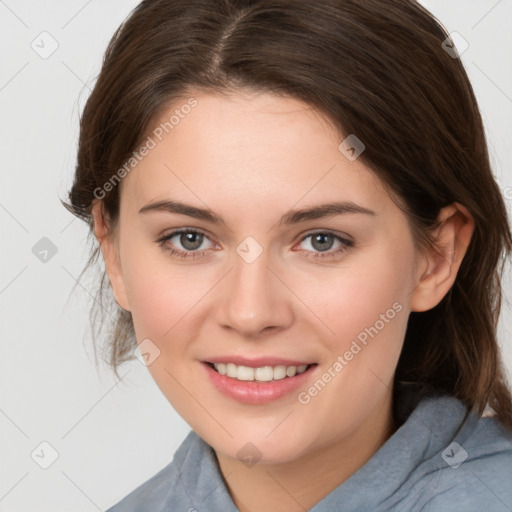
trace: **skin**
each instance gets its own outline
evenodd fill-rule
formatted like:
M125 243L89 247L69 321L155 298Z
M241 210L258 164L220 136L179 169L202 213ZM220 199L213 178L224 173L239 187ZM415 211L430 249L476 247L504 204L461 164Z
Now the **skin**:
M456 203L441 210L437 245L425 254L416 249L407 219L372 172L358 159L351 161L337 148L343 137L316 111L296 99L240 91L231 95L193 94L199 104L122 180L119 220L110 234L99 200L94 206L95 233L101 245L107 271L118 305L132 313L138 343L149 337L161 353L147 368L173 407L214 450L233 501L242 512L268 510L288 512L309 509L365 464L396 430L391 411L393 377L403 343L409 312L428 310L437 305L452 286L475 225L466 208ZM217 355L274 355L319 363L303 389L307 390L349 347L358 334L375 323L396 302L402 308L307 405L299 403L296 391L269 404L245 405L219 393L206 377L201 361ZM280 226L277 222L285 212L343 199L373 210L375 215L352 213ZM145 204L170 198L215 212L226 220L226 226L167 212L138 213ZM162 246L155 241L178 228L193 228L205 233L198 258L180 259L169 254L169 247L189 253L198 252L177 235ZM321 229L354 241L343 253L333 254L342 244L334 238L321 246L305 236ZM248 235L254 238L264 251L249 264L235 250ZM236 454L249 441L258 448L262 458L250 468ZM154 125L170 117L177 105L172 105Z

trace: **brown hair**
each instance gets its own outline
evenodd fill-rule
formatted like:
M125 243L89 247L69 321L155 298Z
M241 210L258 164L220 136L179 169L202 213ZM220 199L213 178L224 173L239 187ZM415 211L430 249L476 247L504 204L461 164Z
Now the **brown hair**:
M497 324L501 306L501 276L512 242L504 200L492 173L482 121L475 96L461 61L441 46L449 34L425 8L411 0L145 0L139 4L113 35L105 54L102 69L81 116L76 172L66 208L93 227L91 208L98 191L137 149L151 125L166 108L196 91L221 93L244 88L289 96L306 102L328 117L344 136L353 133L367 146L360 158L398 199L408 218L418 247L424 248L433 243L432 235L440 209L455 201L465 206L474 218L475 231L452 288L438 305L427 312L410 313L404 344L395 375L395 382L414 382L423 389L436 390L459 398L468 408L481 414L488 403L495 411L498 422L512 431L512 397L496 338ZM136 344L131 314L115 304L104 272L96 299L107 312L107 300L115 306L113 330L108 336L109 361L117 376L118 364L131 358ZM119 214L119 187L114 187L101 198L106 216L113 226ZM103 310L93 303L91 318L95 342L103 325ZM94 239L93 250L84 272L97 259L99 248Z

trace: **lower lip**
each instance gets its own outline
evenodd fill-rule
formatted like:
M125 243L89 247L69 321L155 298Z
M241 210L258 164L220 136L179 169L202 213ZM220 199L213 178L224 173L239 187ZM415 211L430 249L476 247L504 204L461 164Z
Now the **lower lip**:
M289 394L303 385L319 365L314 365L310 367L304 372L295 376L267 382L253 381L242 381L223 375L219 373L206 363L202 363L206 370L208 376L217 389L227 396L243 403L252 404L262 404L271 402Z

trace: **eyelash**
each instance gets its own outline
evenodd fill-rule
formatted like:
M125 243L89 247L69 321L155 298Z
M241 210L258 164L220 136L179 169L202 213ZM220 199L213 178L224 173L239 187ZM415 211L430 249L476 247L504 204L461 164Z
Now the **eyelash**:
M329 230L317 231L309 233L300 239L300 243L310 237L321 234L331 236L342 244L338 249L321 252L316 252L312 254L307 254L305 257L309 259L332 259L343 254L354 246L354 242L340 236ZM164 250L168 251L170 255L182 260L190 258L192 259L203 256L207 249L196 251L184 251L171 247L165 245L167 241L182 233L202 235L208 239L207 235L199 230L183 228L183 229L176 230L160 238L157 241ZM299 250L296 252L305 253L309 253L312 251Z

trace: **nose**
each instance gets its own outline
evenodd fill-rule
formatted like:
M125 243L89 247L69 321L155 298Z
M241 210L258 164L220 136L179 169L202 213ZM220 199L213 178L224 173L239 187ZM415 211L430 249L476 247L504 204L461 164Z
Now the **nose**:
M294 322L294 314L292 301L293 295L284 283L277 266L271 264L265 251L254 261L249 263L237 254L234 255L233 268L226 276L221 286L217 297L216 316L218 324L224 329L230 329L237 332L241 337L254 338L268 333L286 329Z

